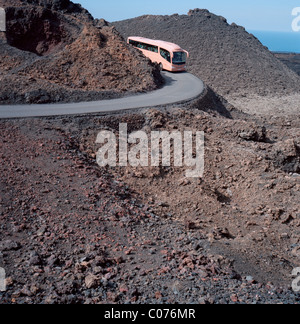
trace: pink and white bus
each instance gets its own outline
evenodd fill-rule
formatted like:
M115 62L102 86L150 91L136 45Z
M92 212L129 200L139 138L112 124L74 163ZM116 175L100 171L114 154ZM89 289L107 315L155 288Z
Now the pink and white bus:
M159 40L154 40L141 37L128 37L128 44L130 44L141 51L141 52L153 62L158 63L162 69L173 72L179 72L186 71L186 64L189 53L176 44L163 41Z

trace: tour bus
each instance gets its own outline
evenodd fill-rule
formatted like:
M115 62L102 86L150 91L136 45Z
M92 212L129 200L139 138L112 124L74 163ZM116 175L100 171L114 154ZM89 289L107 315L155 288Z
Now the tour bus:
M128 37L128 43L138 49L147 57L153 62L159 63L161 70L166 70L172 72L179 72L186 71L186 64L189 53L176 44L171 43L159 40L154 40L141 37Z

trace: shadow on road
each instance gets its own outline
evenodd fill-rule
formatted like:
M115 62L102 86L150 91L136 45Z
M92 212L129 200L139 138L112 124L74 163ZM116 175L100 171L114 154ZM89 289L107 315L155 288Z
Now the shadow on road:
M173 86L176 81L177 83L177 80L176 80L169 75L171 74L168 74L168 75L164 73L163 75L165 82L164 86Z
M223 98L214 92L211 88L207 86L207 94L205 98L206 99L201 99L197 104L197 108L204 111L215 112L226 118L233 119L233 117L229 109L228 110L229 105L224 98Z

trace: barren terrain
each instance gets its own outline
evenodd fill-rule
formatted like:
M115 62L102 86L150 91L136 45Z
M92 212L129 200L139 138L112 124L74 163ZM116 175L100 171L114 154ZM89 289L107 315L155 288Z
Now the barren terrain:
M227 118L215 111L213 102L171 108L146 110L132 115L125 114L112 117L89 117L15 120L1 122L1 233L0 242L1 254L0 265L7 270L8 291L1 295L1 303L189 303L297 303L299 298L290 290L292 269L299 264L299 178L300 170L299 137L299 117L289 118L253 119L234 110L227 110ZM129 132L136 130L204 130L206 134L206 167L203 179L186 179L182 168L126 168L100 169L95 162L97 147L95 141L98 131L105 129L117 132L120 122L128 123Z
M154 90L161 85L162 81L157 67L139 53L127 45L117 31L112 27L107 26L105 21L96 22L87 11L69 1L65 1L67 9L58 1L48 1L53 6L47 6L47 2L29 1L0 1L0 6L6 9L7 28L6 39L0 39L0 104L68 102L96 100L107 98L118 97L132 93Z
M172 42L174 30L189 29L192 42L179 44L191 52L190 70L207 82L205 97L186 104L107 115L100 115L0 120L0 267L5 269L7 290L0 293L0 304L34 304L173 303L220 304L299 303L299 295L291 290L292 270L300 265L300 123L298 107L292 99L298 100L300 86L299 77L243 29L203 10L195 10L184 16L146 16L115 25L126 35L142 24L153 26L153 30L144 36L161 38L159 30L163 30ZM1 43L0 82L2 102L36 102L85 100L153 89L160 84L156 67L127 45L115 29L102 20L96 21L82 8L67 1L0 1L0 6L12 6L15 13L24 5L29 14L52 14L62 22L65 33L52 31L37 42L30 51L24 49L19 42ZM119 123L128 123L128 133L141 130L148 134L152 131L205 131L205 172L203 178L189 179L185 177L185 167L132 167L100 168L95 161L99 146L96 142L97 134L103 130L111 130L118 136ZM114 68L121 55L126 57L126 61L117 72ZM57 36L65 36L63 40L55 38L45 42L53 33ZM12 16L9 22L11 28L17 25ZM237 108L232 105L233 98L240 101ZM46 93L31 94L39 88ZM184 40L178 31L177 39ZM87 80L78 85L81 77ZM96 81L100 72L101 82ZM215 92L223 95L230 103Z

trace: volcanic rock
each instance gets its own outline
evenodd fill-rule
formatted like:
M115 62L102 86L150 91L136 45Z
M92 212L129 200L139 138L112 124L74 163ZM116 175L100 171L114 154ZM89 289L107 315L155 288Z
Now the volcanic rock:
M104 21L94 21L91 15L79 5L75 5L70 1L30 1L20 0L6 1L0 0L0 7L5 8L7 24L6 40L0 39L0 53L1 57L0 68L0 104L21 103L42 103L66 101L84 101L122 96L126 93L135 92L142 92L156 89L163 82L158 67L125 43L123 39L113 27L108 27Z

